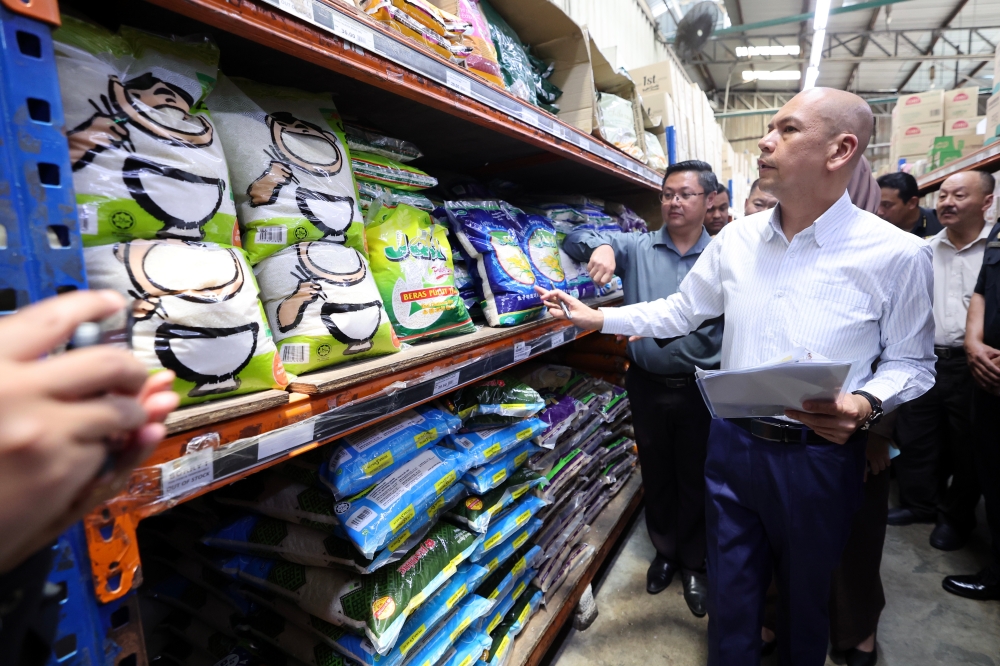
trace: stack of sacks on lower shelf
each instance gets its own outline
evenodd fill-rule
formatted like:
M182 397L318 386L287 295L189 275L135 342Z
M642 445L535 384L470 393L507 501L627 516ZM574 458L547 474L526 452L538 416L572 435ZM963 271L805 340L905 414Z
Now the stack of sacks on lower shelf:
M62 94L80 226L85 247L84 258L91 287L113 289L131 299L132 323L128 336L134 353L152 373L169 368L178 376L173 386L184 404L285 386L290 381L277 354L250 267L241 246L227 159L219 137L220 127L202 104L218 78L219 49L207 38L159 37L123 26L116 34L67 15L54 35L56 60Z
M625 374L631 362L627 355L627 343L625 339L607 335L588 335L577 340L567 347L560 349L555 355L560 362L586 372L615 386L625 388Z

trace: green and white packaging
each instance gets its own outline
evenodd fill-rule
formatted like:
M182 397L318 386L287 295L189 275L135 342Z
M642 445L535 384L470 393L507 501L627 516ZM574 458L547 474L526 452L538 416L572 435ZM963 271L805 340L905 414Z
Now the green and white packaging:
M399 204L387 195L373 203L367 221L366 232L372 267L377 285L396 333L401 342L474 332L475 328L455 283L453 259L446 228L433 222L427 212L406 204Z
M345 362L354 359L394 353L400 348L368 264L360 250L333 242L309 241L280 249L257 264L254 269L261 288L261 296L282 360L289 371L297 374Z
M85 247L135 239L178 239L240 245L225 153L212 120L202 102L216 82L219 51L208 38L166 39L123 27L117 35L72 17L63 16L61 28L54 33L56 59L81 233Z
M340 118L329 94L317 94L222 76L208 101L229 160L234 194L246 250L252 265L295 243L324 240L342 244L366 254L363 223L351 169L351 159L344 137Z

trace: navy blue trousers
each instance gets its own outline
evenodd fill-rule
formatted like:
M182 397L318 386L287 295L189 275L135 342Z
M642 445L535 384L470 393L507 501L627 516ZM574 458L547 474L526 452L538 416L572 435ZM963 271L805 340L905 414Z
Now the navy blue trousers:
M842 446L834 444L788 444L765 441L730 423L719 419L712 422L705 471L707 487L706 515L709 592L709 666L759 666L765 594L774 574L780 593L777 626L779 661L783 666L822 666L826 659L829 631L829 598L832 573L840 561L856 511L861 505L865 462L865 437L859 437Z

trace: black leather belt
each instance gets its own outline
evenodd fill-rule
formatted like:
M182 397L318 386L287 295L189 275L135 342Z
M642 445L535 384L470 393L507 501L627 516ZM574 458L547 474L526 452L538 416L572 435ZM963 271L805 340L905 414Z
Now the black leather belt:
M785 443L802 444L835 444L821 436L814 431L800 424L774 422L755 418L735 418L726 420L746 430L756 437L769 441ZM861 431L857 431L848 441L853 441L857 438L865 435Z
M937 357L944 360L949 360L955 358L966 357L966 352L963 346L956 347L934 346L934 352Z
M668 388L682 388L696 384L694 374L688 375L660 375L643 371L647 378Z

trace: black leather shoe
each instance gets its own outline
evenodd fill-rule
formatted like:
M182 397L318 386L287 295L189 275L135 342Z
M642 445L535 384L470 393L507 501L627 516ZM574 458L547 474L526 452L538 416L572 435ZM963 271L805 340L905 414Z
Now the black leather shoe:
M676 572L676 566L664 559L658 555L654 559L647 571L647 592L650 594L657 594L661 592L669 586Z
M969 532L961 531L948 523L942 523L937 525L931 533L929 541L931 546L939 550L946 551L954 551L963 548L968 540L969 536Z
M878 662L877 647L871 652L865 652L855 648L851 648L844 652L846 666L875 666Z
M973 600L1000 600L1000 565L995 565L972 575L954 575L944 578L942 585L945 590L953 594Z
M699 574L682 573L683 585L683 596L690 610L695 616L700 618L705 616L707 611L707 584L703 575Z
M896 508L890 508L888 512L887 524L894 526L902 526L920 523L933 523L936 519L935 515L927 514L915 513L912 509L904 507L898 507Z

